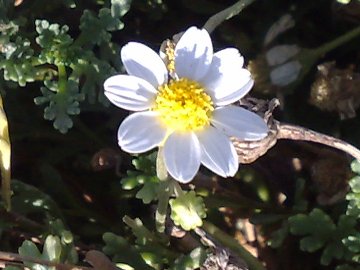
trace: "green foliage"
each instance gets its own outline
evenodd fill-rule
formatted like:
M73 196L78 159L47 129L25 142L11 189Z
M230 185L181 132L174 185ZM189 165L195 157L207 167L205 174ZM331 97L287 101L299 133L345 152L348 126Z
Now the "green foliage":
M188 191L190 192L185 192L174 199L171 199L169 202L171 209L171 217L175 224L181 226L183 229L188 230L194 229L202 225L202 218L206 217L205 205L202 198L196 195L195 191Z
M84 33L93 33L93 35L87 35L83 37L82 43L87 46L92 45L100 45L104 42L109 42L111 38L109 31L119 30L123 28L123 23L118 19L113 17L111 11L107 8L103 8L105 9L100 9L99 13L96 17L90 10L85 10L80 20L80 30Z
M61 64L69 66L73 60L71 56L71 49L70 45L73 43L73 39L66 33L69 31L69 27L66 25L61 26L58 24L51 24L45 20L35 20L36 31L38 35L36 42L42 49L38 57L41 64L46 64L44 63L59 65Z
M8 42L4 48L0 63L0 69L4 70L4 79L8 81L12 81L17 82L22 87L26 85L26 83L35 81L38 73L36 68L33 68L33 62L36 61L34 57L34 52L30 45L30 41L24 38L17 36L14 42Z
M356 219L350 216L342 215L339 220L337 225L335 225L331 218L320 209L316 208L309 213L309 215L299 214L289 218L290 232L295 235L305 236L300 241L300 249L309 252L314 252L324 247L321 258L321 263L325 265L329 264L333 258L340 259L345 255L346 249L342 241L343 238L355 232Z
M352 191L347 194L346 199L349 201L347 210L347 214L358 218L360 217L360 176L357 175L350 180L349 183L351 190ZM360 174L360 165L359 161L356 160L352 162L351 167L354 173Z
M252 222L258 223L263 224L271 224L283 220L279 229L274 231L271 235L271 237L268 241L268 245L274 248L280 248L286 238L290 232L289 229L289 223L286 215L266 214L259 214L252 218ZM301 178L297 178L295 188L294 203L292 209L295 211L306 211L308 204L304 197L305 181Z
M313 252L319 249L325 245L329 238L331 238L336 228L335 224L333 224L332 219L321 210L319 209L314 209L309 215L301 214L294 216L289 218L290 232L296 235L310 235L300 240L300 245L302 250L310 252Z
M109 233L105 233L103 237L106 244L103 249L104 253L112 257L114 262L120 267L123 265L127 265L136 269L164 269L164 263L172 266L168 269L177 270L185 270L198 269L206 259L206 253L204 249L200 247L196 248L186 255L180 255L175 253L169 252L168 247L169 243L168 239L165 235L152 232L144 226L140 219L132 219L126 216L122 220L130 227L133 234L136 238L135 245L131 245L124 237Z
M121 180L122 188L126 190L131 190L137 187L146 183L152 183L159 182L156 176L156 170L155 166L157 153L155 152L148 155L140 155L136 158L133 159L132 163L137 171L131 170L127 171L127 177L125 177Z
M322 210L318 208L313 209L309 214L299 214L289 217L287 221L284 221L280 229L276 231L272 234L272 238L269 242L270 246L276 248L280 247L285 238L289 232L295 235L302 236L300 243L300 249L304 251L311 252L322 250L321 260L321 264L326 265L330 264L333 259L342 259L354 262L360 262L360 235L356 228L358 224L358 220L360 212L360 176L355 176L349 182L351 190L345 198L349 201L346 214L340 215L336 225L331 217ZM352 170L356 173L360 173L360 167L359 162L355 160L351 165ZM336 269L354 269L347 265L344 265Z
M351 164L351 169L354 173L359 174L360 174L360 162L358 160L354 160Z
M343 239L343 242L344 244L350 252L354 253L355 255L352 256L352 260L356 262L360 262L360 233L358 232L357 232L353 234L355 235L351 235Z
M357 220L359 220L360 214L360 177L357 175L350 180L349 183L351 190L347 195L346 198L349 202L346 214L352 217ZM351 260L355 262L360 263L360 231L352 231L349 235L342 240L344 245L345 245L349 252L349 256ZM351 165L352 171L360 175L360 164L358 160L354 160Z
M171 218L177 226L179 225L186 230L190 230L202 225L202 218L206 217L205 205L202 198L197 196L194 191L179 193L175 199L169 199L176 193L177 185L176 181L172 180L164 181L159 181L156 175L156 151L148 155L141 155L138 157L133 159L133 164L137 171L128 171L128 176L122 179L121 181L123 189L130 190L140 186L142 186L136 194L136 198L140 199L146 204L158 200L156 215L156 224L158 232L163 232L165 229L165 223L168 206L169 204L171 208Z
M194 249L187 255L182 256L176 260L172 268L169 269L173 270L193 270L198 269L201 267L205 260L207 255L204 249L200 247Z
M35 104L40 105L47 103L49 104L44 111L44 119L50 120L54 120L53 127L63 133L65 133L73 126L73 122L69 115L76 115L80 113L79 102L84 100L84 95L78 92L78 83L72 79L68 79L63 85L63 91L59 91L59 83L55 81L44 81L45 87L41 87L41 91L43 95L34 99Z
M214 223L227 232L238 230L246 234L248 227L240 228L243 219L256 223L256 230L281 256L263 257L265 264L282 266L289 261L298 268L314 269L330 267L337 270L360 270L360 233L359 228L360 206L360 162L352 162L352 169L356 176L349 181L350 190L346 197L329 206L320 205L316 197L323 194L324 183L315 178L317 159L323 159L323 153L308 145L298 145L284 148L282 143L273 148L267 157L256 163L240 167L241 171L232 178L223 179L207 171L189 185L184 185L164 176L158 179L156 169L156 152L136 156L130 165L128 161L129 156L118 149L107 157L102 150L116 147L116 130L125 113L120 110L113 110L104 94L103 83L107 77L124 71L120 58L120 46L129 41L143 42L156 50L164 39L195 24L200 28L205 16L211 16L226 7L226 1L208 0L193 1L133 0L57 0L53 1L33 0L0 0L0 90L4 100L4 109L8 117L11 142L12 173L16 178L12 185L12 212L5 212L4 201L0 203L0 250L45 260L43 264L18 260L19 267L7 266L6 270L23 269L54 269L45 262L65 263L56 269L68 268L72 264L79 264L77 249L81 257L92 247L103 248L120 269L156 269L187 270L204 268L208 243L205 236L214 241L215 251L211 249L211 259L224 267L226 256L218 256L218 248L232 248L230 254L245 260L253 259L233 238L207 225ZM341 37L359 18L353 8L354 0L340 7L328 1L296 1L290 5L260 1L246 0L241 2L256 3L236 20L229 21L212 35L215 52L228 44L239 49L249 63L255 58L261 58L278 41L300 46L308 46ZM358 145L360 132L354 128L360 118L355 116L348 125L330 114L309 109L311 105L298 103L307 100L309 92L292 85L290 90L285 86L280 92L286 95L282 100L284 120L312 127L320 132L337 135ZM319 61L336 61L344 67L356 67L346 70L346 91L358 82L358 70L353 60L358 48L356 42L349 41L330 55L321 54ZM281 17L290 11L294 17L296 32L290 32L271 44L262 44L264 31L270 27L275 17ZM276 96L269 81L262 82L262 77L269 79L269 66L259 70L250 70L256 82L254 88L259 94ZM346 100L338 107L357 110L358 97L356 93L345 91ZM314 74L298 77L300 84L313 87ZM122 161L116 169L116 174L104 168L113 164L112 154ZM91 163L100 152L99 165L94 172ZM313 66L302 61L302 71L311 71ZM255 14L264 14L263 19L254 25L253 20ZM299 160L300 170L286 165ZM250 178L241 174L245 167L251 171ZM305 264L295 256L301 249ZM254 244L261 255L264 250L255 240ZM52 122L56 132L43 118ZM190 231L202 225L195 233ZM283 23L276 27L289 27ZM323 20L317 25L319 15ZM102 234L105 244L99 239ZM332 23L336 17L336 28ZM75 129L64 136L75 125ZM342 71L335 75L342 76Z
M137 198L142 200L144 204L148 204L157 198L159 183L157 182L145 182L142 188L137 192L136 197Z
M123 263L129 265L135 269L140 269L149 270L153 269L147 264L145 262L138 250L134 246L130 245L126 239L120 236L118 236L112 233L105 233L103 236L103 240L105 241L105 245L103 248L103 252L108 255L111 256L113 261L117 263Z
M360 270L360 267L354 267L347 264L343 264L345 265L340 265L335 268L335 270Z
M277 248L281 247L281 246L288 235L289 233L289 227L288 222L286 219L282 224L280 228L272 233L271 235L271 239L268 241L268 245L272 247L273 248Z
M98 13L85 9L80 19L79 28L81 32L78 36L72 36L68 33L77 29L72 29L67 25L62 25L44 20L35 20L36 36L34 40L28 38L25 27L32 27L23 24L22 20L4 20L2 28L4 29L0 38L2 45L0 51L0 70L3 70L5 80L17 82L20 86L24 86L28 83L39 80L44 81L44 86L39 88L42 95L34 99L36 105L48 104L44 110L44 119L54 121L53 127L62 133L66 133L73 125L72 116L80 113L80 103L86 99L91 103L100 102L108 106L108 101L103 97L102 84L106 78L115 73L115 69L109 63L113 62L118 69L120 64L113 58L119 58L117 46L111 42L111 32L120 30L125 26L120 20L130 8L131 0L112 0L110 6L99 9ZM5 17L9 7L9 2L4 3L1 10ZM76 6L74 1L68 1L67 6Z
M38 259L50 261L56 263L60 263L61 250L61 246L59 237L50 235L46 238L42 253L38 249L36 245L32 241L25 240L19 249L19 255L26 256ZM26 261L25 265L31 269L52 270L55 268L33 263L27 263Z
M66 228L62 220L61 219L57 219L55 220L51 220L49 223L49 232L50 234L58 236L60 238L61 248L61 252L60 261L75 264L78 262L78 255L75 247L74 238L73 234Z
M77 254L74 247L72 245L72 252L70 253L67 252L69 243L64 243L63 238L56 235L48 235L45 240L42 253L34 243L26 239L19 248L19 255L26 257L30 257L33 259L47 262L58 263L77 263ZM24 265L30 269L35 270L54 270L58 268L54 266L48 266L44 264L40 264L32 262L24 262ZM11 269L10 267L5 269Z
M17 212L25 215L32 214L40 214L54 218L61 218L63 217L60 209L50 196L41 191L35 187L13 179L12 182L12 189L14 194L12 198L12 205L13 209Z
M21 270L22 268L15 266L7 266L3 269L8 270Z

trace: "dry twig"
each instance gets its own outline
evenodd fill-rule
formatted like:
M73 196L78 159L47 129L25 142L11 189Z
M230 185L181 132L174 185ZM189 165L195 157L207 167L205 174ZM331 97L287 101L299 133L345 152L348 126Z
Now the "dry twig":
M28 256L22 256L16 253L2 252L0 250L0 263L1 263L5 265L11 265L22 266L24 262L37 264L49 266L54 267L58 270L99 270L102 268L95 268L99 265L92 265L95 267L89 267L72 265L68 264L60 263L53 262L39 259ZM94 256L91 256L91 260L89 259L90 262L94 262L95 260ZM118 269L112 263L113 267L114 268L105 268L108 269ZM108 262L107 267L109 264Z
M232 138L233 143L239 157L239 162L245 164L251 163L263 155L276 144L277 140L281 139L285 139L299 141L307 141L326 145L338 149L347 153L356 159L360 160L360 150L346 142L334 137L316 132L309 129L298 126L281 123L273 118L273 110L279 105L279 101L273 98L270 102L253 98L245 98L241 100L240 105L241 106L262 116L267 123L269 128L268 136L259 141L242 141L236 138Z

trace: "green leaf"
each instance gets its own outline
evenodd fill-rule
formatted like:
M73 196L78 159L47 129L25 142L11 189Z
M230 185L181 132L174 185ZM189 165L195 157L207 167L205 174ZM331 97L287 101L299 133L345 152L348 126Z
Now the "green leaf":
M45 20L35 20L36 31L38 35L36 42L42 49L38 57L39 61L44 64L46 63L55 65L64 64L69 66L71 64L74 57L72 49L71 44L73 43L73 39L66 33L69 31L69 27L66 25L61 26L58 24L51 24Z
M59 263L60 261L61 252L62 248L61 246L60 239L58 236L49 235L46 239L44 245L43 250L42 259L53 262Z
M336 226L329 216L321 210L316 208L309 215L299 214L288 219L290 227L290 232L296 235L304 236L300 241L300 246L301 250L309 252L314 252L324 247L321 257L321 262L323 265L327 265L331 263L332 259L342 259L346 254L346 248L342 240L351 234L356 233L355 227L356 225L356 218L351 216L341 215Z
M335 268L335 270L360 270L360 267L353 267L349 265L345 264L344 265L340 265Z
M42 255L35 244L31 241L25 240L19 249L19 254L22 256L43 260L55 263L59 263L67 261L67 257L62 256L63 250L63 246L61 245L61 241L59 237L54 235L48 235L45 240ZM56 267L54 267L32 263L25 262L25 266L27 266L35 270L55 270Z
M347 215L350 215L356 217L360 217L360 176L356 176L351 179L350 178L349 185L351 190L346 196L346 200L348 200L349 201L347 211ZM356 160L356 163L352 163L353 170L357 170L357 167L359 163Z
M351 200L348 205L346 213L348 215L350 215L358 218L359 216L360 218L360 195L358 196L359 198L355 201L356 200ZM345 197L348 199L351 197L349 196ZM350 195L349 193L348 195Z
M73 126L73 122L69 115L76 115L80 113L79 102L84 100L84 95L79 92L78 86L78 82L72 79L68 79L65 85L64 91L59 91L59 87L58 82L52 81L44 81L46 87L41 87L41 91L43 96L34 98L35 105L41 105L45 103L49 103L49 105L45 107L44 112L44 118L48 120L54 120L53 127L64 134Z
M145 155L141 155L133 160L132 162L136 169L145 173L151 174L152 175L156 174L156 168L155 166L156 162L156 158L157 152L152 152L151 154Z
M132 0L111 0L111 16L114 18L121 18L129 11L131 4Z
M122 29L125 25L117 18L112 16L112 11L107 8L103 8L99 11L98 15L94 15L94 13L88 10L84 11L80 19L80 28L82 32L82 44L93 45L100 45L105 42L109 42L111 38L109 31L113 31ZM116 7L114 7L114 12L116 11Z
M160 241L161 240L165 241L166 240L162 238L148 230L143 224L141 220L139 218L133 219L127 216L126 215L123 219L124 222L131 228L133 233L136 237L136 243L143 246L150 244L154 247L154 245L156 246Z
M360 193L360 176L356 176L352 178L349 182L350 187L352 192L355 193Z
M335 231L336 227L330 217L321 210L316 208L308 215L300 214L293 216L288 219L289 220L290 230L292 234L299 235L304 235L311 234L313 237L324 240L328 239L334 231Z
M351 252L356 253L360 253L360 233L356 233L355 235L351 235L343 239L343 242L344 244Z
M98 101L99 102L106 106L109 105L109 100L105 97L103 89L103 83L110 75L115 73L115 71L110 65L107 61L103 61L95 57L95 56L92 52L90 53L83 52L78 56L81 56L76 63L72 64L73 71L72 75L84 79L80 87L80 91L87 99L90 104L93 104Z
M341 215L337 224L336 232L335 236L342 239L344 237L349 235L350 234L354 234L357 232L355 228L357 224L356 219L355 217L345 215Z
M140 155L132 160L133 166L139 171L133 171L131 170L127 171L128 178L127 176L121 180L122 188L126 190L131 190L138 186L142 185L146 183L155 183L160 181L156 176L156 152L152 153L147 155Z
M32 242L28 240L25 240L19 248L18 251L20 256L25 256L31 257L36 259L40 259L43 257L42 256L36 245ZM43 270L48 270L48 268L42 265L26 262L24 262L25 266L32 268L30 269Z
M129 265L135 269L154 270L150 266L146 264L140 253L138 252L134 246L130 245L126 239L120 236L118 236L112 233L105 233L103 236L103 240L105 241L105 245L103 248L103 252L108 255L113 257L113 261L117 263L123 263Z
M334 242L328 244L325 248L322 254L320 261L322 265L329 265L334 258L337 259L342 259L345 251L343 247L339 246L339 243L334 241Z
M313 252L317 251L325 245L325 241L322 239L310 236L309 236L302 238L300 241L300 248L302 251Z
M201 267L206 259L207 255L205 250L201 247L197 247L190 252L190 254L182 256L176 260L175 261L173 265L170 269L173 270L193 270L201 268Z
M144 204L148 204L153 201L157 199L159 183L157 182L152 182L146 181L143 186L136 194L136 198L140 199L142 200Z
M283 243L283 242L289 233L289 226L287 221L284 221L279 229L275 231L271 234L271 238L268 240L267 244L273 248L279 248Z
M355 234L356 232L355 228L356 224L356 218L351 216L341 215L337 224L336 230L333 234L331 240L327 244L322 254L320 263L324 265L329 265L334 258L340 260L346 255L347 251L346 247L343 240L346 237L350 234Z
M3 269L6 270L22 270L23 268L18 267L14 266L7 266Z
M358 160L354 160L351 164L351 168L354 173L360 174L360 162Z
M135 171L127 171L127 175L129 176L122 178L121 182L122 188L122 189L127 190L131 190L140 185L144 183L144 182L139 180L137 176L139 175L139 173ZM142 180L144 179L142 178L141 178Z
M74 238L72 234L69 230L67 230L62 220L58 219L54 220L49 221L49 230L52 235L56 235L60 240L61 248L60 261L65 262L69 262L75 264L78 262L78 255L75 248L74 242Z
M53 199L48 195L44 193L35 187L24 183L20 181L13 179L12 182L12 188L14 195L12 198L12 204L14 211L25 215L29 214L38 213L45 214L55 217L62 218L62 214L60 209Z
M206 217L205 205L202 198L197 196L194 191L190 191L182 194L176 198L169 201L171 209L171 217L175 224L182 227L185 230L191 230L196 228L202 225L202 218Z
M26 85L26 83L35 81L37 74L37 69L33 67L33 62L35 58L33 49L31 48L31 44L29 40L20 36L17 36L14 43L9 41L3 45L1 45L5 48L1 51L4 57L4 58L0 63L0 67L4 72L4 79L8 81L12 81L17 82L22 87Z

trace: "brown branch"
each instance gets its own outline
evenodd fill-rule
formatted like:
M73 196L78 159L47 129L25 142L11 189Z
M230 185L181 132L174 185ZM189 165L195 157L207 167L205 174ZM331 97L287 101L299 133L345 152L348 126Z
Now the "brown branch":
M336 138L323 134L301 127L293 125L284 124L280 123L278 128L277 139L284 139L297 140L313 142L318 143L332 147L338 149L347 153L356 159L360 160L360 150L348 143Z
M27 230L38 231L42 231L44 230L44 226L18 213L12 211L12 212L7 211L4 209L0 209L0 215L2 218L7 220L15 224L15 225L23 228L27 228Z
M210 33L219 25L226 20L227 20L238 14L246 7L254 2L256 0L240 0L231 6L221 11L210 17L203 27L205 29Z
M299 141L307 141L326 145L345 152L356 159L360 160L360 150L348 143L334 137L316 132L306 128L294 125L285 124L273 119L273 111L279 104L278 100L274 99L270 101L259 100L254 98L247 97L241 101L240 106L256 113L263 118L268 125L269 129L269 132L267 136L261 140L257 141L243 141L236 138L231 138L238 155L240 163L248 164L253 162L265 153L276 144L277 140L281 139L285 139Z
M94 268L81 266L77 266L68 264L58 263L48 261L35 258L27 256L22 256L18 254L14 253L4 252L0 251L0 262L9 263L13 263L26 262L39 264L54 267L59 270L94 270Z

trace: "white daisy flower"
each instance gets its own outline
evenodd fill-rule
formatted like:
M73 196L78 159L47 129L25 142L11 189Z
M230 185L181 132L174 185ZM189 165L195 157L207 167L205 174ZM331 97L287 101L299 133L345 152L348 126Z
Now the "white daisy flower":
M233 176L238 170L238 157L234 147L230 140L230 136L249 141L259 140L265 137L269 129L261 117L245 109L231 104L245 96L253 86L253 82L250 72L243 68L244 60L236 48L229 48L213 53L213 46L207 30L191 27L182 36L174 48L174 69L170 76L167 67L161 57L154 51L141 43L131 42L124 46L121 51L121 56L125 69L129 75L117 75L109 78L104 82L105 94L112 103L121 108L135 112L126 118L119 127L118 134L118 141L121 148L125 151L131 153L142 153L159 146L163 147L165 165L170 175L177 180L183 183L188 183L193 179L202 164L217 174L223 177Z

